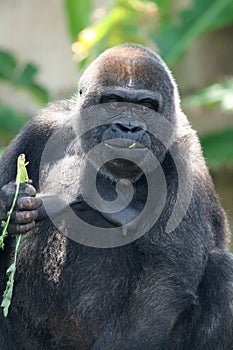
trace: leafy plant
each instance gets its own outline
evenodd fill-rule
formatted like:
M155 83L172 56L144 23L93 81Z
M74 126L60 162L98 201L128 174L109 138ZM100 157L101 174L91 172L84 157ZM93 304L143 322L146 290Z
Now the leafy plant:
M90 9L93 4L89 0L87 8L83 8L79 10L81 5L75 0L65 0L68 23L72 23L72 39L76 39L73 49L80 64L87 64L87 58L91 51L94 52L96 56L105 49L110 46L126 42L136 42L151 46L157 46L161 55L170 66L177 62L186 51L194 40L204 33L232 23L233 19L233 4L231 0L193 0L189 8L174 10L174 3L170 0L159 0L149 1L137 0L133 1L127 0L113 0L110 5L106 5L102 9L103 14L101 18L95 21L94 25L90 25ZM85 21L81 20L84 15Z
M138 0L133 1L127 0L117 0L105 5L100 9L102 13L101 18L94 21L94 24L90 25L90 21L80 30L80 16L82 16L81 12L76 10L71 13L70 9L67 5L67 1L64 0L68 21L74 23L72 26L72 39L75 37L76 41L73 46L73 50L81 67L85 65L106 48L112 46L125 42L134 42L148 44L149 37L149 33L154 27L157 17L157 7L155 3ZM87 6L85 17L90 19L90 6ZM74 0L69 0L73 7L79 7L78 2ZM76 18L74 21L74 12L76 14Z
M35 78L38 71L37 67L31 63L27 63L23 66L19 65L14 55L6 51L0 50L0 80L4 81L9 83L16 88L22 89L35 99L39 104L44 104L48 102L49 98L47 91L42 87L38 84L36 82Z
M16 185L16 189L13 201L10 209L7 214L7 218L5 222L4 220L0 223L3 229L2 233L0 237L0 248L4 249L4 241L8 235L7 231L12 214L18 197L19 189L21 183L25 183L29 181L28 175L26 167L29 162L25 163L25 154L20 154L17 160L17 166ZM7 317L9 308L11 301L13 292L14 280L16 269L17 256L20 248L21 234L16 234L16 243L14 257L13 261L7 270L8 279L6 288L3 295L3 299L1 305L3 311L4 317Z
M216 83L201 90L183 99L183 107L206 106L214 107L218 106L224 111L233 111L233 77L220 83Z
M20 65L17 61L16 57L11 53L6 51L0 50L0 83L4 84L5 83L10 84L10 86L17 90L21 90L26 93L32 98L40 105L46 104L49 100L49 95L46 89L39 85L36 81L36 77L38 70L36 66L30 63L26 63L25 65ZM11 140L12 136L16 134L19 130L30 118L30 116L25 114L21 113L13 107L7 105L3 102L0 102L0 137L1 139L0 146L4 146Z
M21 113L9 106L0 106L0 147L5 145L9 143L12 138L13 135L17 134L17 133L26 123L30 118L30 116Z
M64 0L65 14L66 12L68 26L72 40L76 40L79 32L89 25L91 18L91 13L93 5L91 0L80 1L74 0Z
M179 11L176 15L176 21L161 23L155 36L155 41L159 48L161 55L167 63L168 65L172 66L185 52L189 48L191 43L201 35L206 32L228 25L233 22L233 4L231 0L193 0L190 8Z
M204 154L207 159L209 165L214 168L218 167L221 165L228 165L233 164L233 129L229 129L221 131L202 136L201 141L202 146Z

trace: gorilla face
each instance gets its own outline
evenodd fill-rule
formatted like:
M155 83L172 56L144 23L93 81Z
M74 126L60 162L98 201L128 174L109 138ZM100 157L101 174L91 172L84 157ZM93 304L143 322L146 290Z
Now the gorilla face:
M171 134L165 146L149 131L160 115L173 125L175 125L176 106L174 100L177 93L174 89L174 84L169 72L159 57L147 49L131 45L133 46L121 46L108 50L93 62L83 75L80 81L80 93L79 104L81 121L85 124L87 109L92 108L93 118L98 118L98 112L102 117L101 125L90 130L82 136L82 148L85 154L90 149L101 143L103 147L99 150L94 151L89 159L95 166L108 154L111 159L102 166L100 171L113 180L124 178L135 181L143 174L142 169L150 171L152 152L161 163L168 147L172 142Z
M108 162L103 167L102 171L106 170L106 173L114 174L118 178L123 177L132 180L136 179L142 172L140 165L144 165L142 163L143 159L147 158L151 147L151 138L146 128L146 126L143 120L138 118L133 105L129 103L117 103L119 96L115 95L108 98L103 98L108 102L112 99L113 108L116 108L117 118L102 132L101 140L104 144L107 152L109 152L113 155L115 154L116 159ZM121 109L121 114L118 113ZM142 115L142 111L140 111Z

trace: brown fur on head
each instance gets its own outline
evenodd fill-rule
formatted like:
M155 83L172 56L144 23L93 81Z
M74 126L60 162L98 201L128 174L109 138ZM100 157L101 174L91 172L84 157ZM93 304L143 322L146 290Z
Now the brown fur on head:
M85 97L85 101L86 105L97 104L99 95L102 91L111 87L122 89L126 88L129 89L152 91L160 101L161 107L160 111L168 120L172 121L171 116L175 114L179 111L179 98L177 88L173 78L168 68L159 56L152 51L139 45L129 44L125 44L108 49L104 52L89 66L80 79L80 90Z

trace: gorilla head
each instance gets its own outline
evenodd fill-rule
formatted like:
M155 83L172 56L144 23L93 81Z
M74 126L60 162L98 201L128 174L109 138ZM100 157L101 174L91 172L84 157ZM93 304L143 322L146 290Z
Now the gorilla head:
M115 157L100 168L100 172L113 180L125 178L135 182L142 174L142 169L150 171L152 152L160 162L164 159L166 151L173 142L176 123L176 115L179 109L179 100L176 86L169 71L161 59L153 52L143 47L135 45L122 45L106 51L95 60L84 73L80 80L79 97L80 116L77 127L81 128L80 123L88 130L82 137L82 149L86 153L96 145L103 143L103 147L88 157L92 164L101 163L103 154ZM167 139L162 141L155 137L155 132L162 117L169 127L164 126ZM96 127L92 126L96 123ZM99 126L96 117L99 122Z

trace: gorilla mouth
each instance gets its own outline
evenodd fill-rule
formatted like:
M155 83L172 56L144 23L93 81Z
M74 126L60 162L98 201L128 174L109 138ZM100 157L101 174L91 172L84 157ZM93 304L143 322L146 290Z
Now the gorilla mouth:
M148 159L149 149L146 145L134 140L125 138L120 138L116 139L111 139L104 141L104 145L105 145L110 156L116 155L115 157L107 162L104 166L104 171L107 176L115 180L123 177L124 178L134 182L140 178L143 173L141 166L143 167L143 163Z
M144 145L138 142L133 142L132 140L128 139L122 139L118 138L120 139L108 140L107 142L105 141L104 143L107 147L116 149L135 150L147 150L148 148Z

